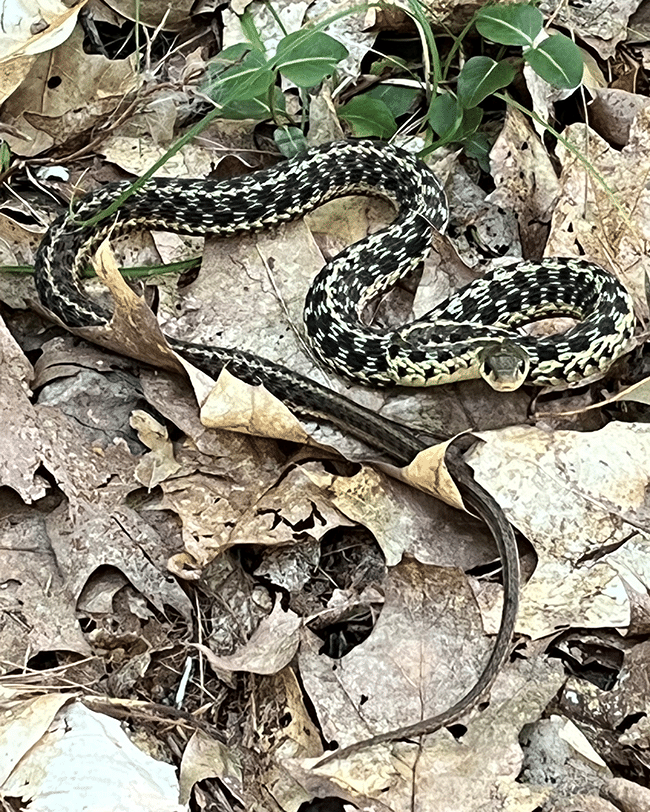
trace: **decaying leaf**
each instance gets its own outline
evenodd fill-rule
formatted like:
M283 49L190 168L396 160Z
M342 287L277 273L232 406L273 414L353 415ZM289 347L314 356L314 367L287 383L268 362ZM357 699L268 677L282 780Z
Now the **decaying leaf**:
M546 431L536 428L517 427L492 434L482 434L487 443L474 449L471 459L478 480L498 489L500 499L510 519L534 544L539 560L535 572L523 590L518 625L521 631L535 638L576 623L581 626L626 628L630 622L630 597L643 583L645 589L650 577L646 532L643 527L649 511L646 502L650 433L645 426L612 423L597 432Z
M319 654L318 640L306 636L300 654L301 673L321 721L326 736L343 746L384 731L402 726L403 720L418 721L451 706L465 688L476 680L478 667L486 655L486 641L480 638L480 621L472 592L463 576L453 571L424 566L412 561L405 561L390 571L385 581L386 603L371 637L345 656L342 664L330 663ZM467 640L474 640L475 651L468 653ZM342 730L337 720L346 718L348 722Z
M128 739L117 720L92 712L79 703L71 703L56 714L48 726L25 752L19 763L6 776L1 788L5 796L25 799L34 810L61 810L73 808L81 797L89 808L126 809L135 805L143 812L184 812L188 807L178 803L178 785L173 767L146 755ZM102 780L99 784L95 779L98 764L102 764Z
M275 674L287 665L293 657L298 647L298 633L301 623L300 619L292 612L284 612L277 603L270 615L262 621L243 649L230 656L217 656L209 649L203 646L197 646L215 668L228 671L249 671L259 674Z

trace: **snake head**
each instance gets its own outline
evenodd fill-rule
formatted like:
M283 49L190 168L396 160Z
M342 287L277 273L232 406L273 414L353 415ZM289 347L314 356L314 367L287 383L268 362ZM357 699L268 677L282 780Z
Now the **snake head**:
M522 386L528 375L530 367L530 358L526 351L512 342L507 341L491 341L479 350L477 355L481 377L494 389L498 391L513 391Z

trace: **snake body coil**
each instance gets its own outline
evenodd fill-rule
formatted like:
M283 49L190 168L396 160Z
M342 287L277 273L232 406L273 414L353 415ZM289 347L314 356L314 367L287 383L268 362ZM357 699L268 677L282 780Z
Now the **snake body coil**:
M349 379L375 386L425 386L482 376L496 388L512 389L524 382L568 386L602 374L629 346L635 324L631 297L614 277L596 265L580 260L549 259L538 262L521 262L485 275L421 318L395 331L381 332L363 323L365 306L416 267L427 253L432 230L445 228L448 207L440 183L424 164L400 149L363 141L331 144L273 168L225 182L151 179L129 197L114 216L95 226L83 226L129 187L126 183L111 184L81 200L73 211L58 218L45 236L36 257L35 280L42 303L70 328L108 324L112 312L85 294L79 274L95 247L109 232L118 235L141 227L195 235L226 235L262 229L295 218L338 196L369 193L387 197L399 211L393 224L347 248L324 266L311 288L305 307L306 331L314 354L325 364ZM237 349L202 346L169 338L171 346L213 377L224 367L249 384L262 383L294 411L334 423L390 455L404 465L426 446L415 431L390 421L284 367ZM374 737L370 743L421 735L455 720L485 692L507 656L516 618L518 595L518 556L512 529L497 504L473 479L465 463L452 453L447 461L467 503L491 528L503 562L505 595L501 627L491 655L477 683L448 711L410 726ZM521 337L515 330L520 324L551 315L570 315L581 322L563 335L546 338ZM345 749L349 753L367 742Z
M519 262L486 274L419 319L396 331L382 332L362 322L366 305L414 269L427 253L432 229L444 229L448 215L445 195L437 179L422 162L402 150L368 141L330 144L272 168L224 182L152 179L127 199L116 218L91 229L77 226L111 204L129 184L111 184L83 199L71 214L60 217L45 236L36 259L36 283L43 304L71 327L107 324L111 314L84 293L78 275L88 256L109 231L117 235L141 227L197 235L226 235L263 229L295 218L338 196L368 192L391 199L399 210L394 223L349 247L325 265L313 283L305 305L305 326L312 349L321 362L345 377L372 386L428 386L482 376L496 388L512 389L525 381L537 385L570 386L601 375L629 346L634 328L633 301L623 286L610 274L595 264L576 259L546 259L539 262ZM272 363L229 349L200 347L169 340L211 372L227 363L234 374L255 382L268 379ZM515 329L530 321L556 315L572 316L581 322L562 335L539 338L519 336ZM284 388L278 377L277 395L290 401L297 375L281 368L288 377ZM499 368L503 355L507 365L514 351L514 373Z

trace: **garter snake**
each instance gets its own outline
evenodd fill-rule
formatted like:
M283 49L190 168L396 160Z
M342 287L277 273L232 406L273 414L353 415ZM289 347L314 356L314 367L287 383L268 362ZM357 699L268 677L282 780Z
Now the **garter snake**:
M623 286L603 268L580 259L548 259L537 262L519 262L486 274L420 318L399 329L382 332L363 322L366 306L421 263L428 250L432 229L444 229L449 212L441 184L423 162L397 148L366 141L333 143L266 170L227 181L151 179L131 195L114 217L90 228L82 224L110 205L129 185L125 183L110 184L86 196L69 212L56 219L43 239L35 261L35 280L42 304L70 328L108 324L112 312L84 292L79 275L93 250L109 232L116 235L144 228L187 234L223 236L262 229L299 217L327 201L344 195L369 193L390 199L398 210L392 224L349 247L325 264L312 285L305 304L305 329L312 351L322 363L346 378L372 386L428 386L482 376L493 388L511 390L526 381L537 385L570 386L603 374L630 345L634 327L632 300ZM297 413L334 423L404 464L426 446L415 431L390 421L288 369L236 348L209 347L169 338L172 347L214 377L223 367L250 384L263 384ZM495 537L503 564L505 595L501 627L491 655L477 683L452 708L434 717L346 748L346 754L366 744L425 734L457 719L485 692L508 655L518 604L518 556L512 529L496 502L473 478L462 458L452 450L448 462L467 505L485 521ZM563 335L543 338L521 337L515 330L524 323L553 315L568 315L581 321Z

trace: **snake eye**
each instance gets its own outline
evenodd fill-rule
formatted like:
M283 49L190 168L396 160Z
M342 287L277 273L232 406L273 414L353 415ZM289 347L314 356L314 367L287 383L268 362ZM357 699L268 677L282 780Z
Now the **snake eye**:
M501 391L514 391L524 384L530 368L530 358L524 349L508 341L489 343L478 352L479 370L481 375L494 390Z

